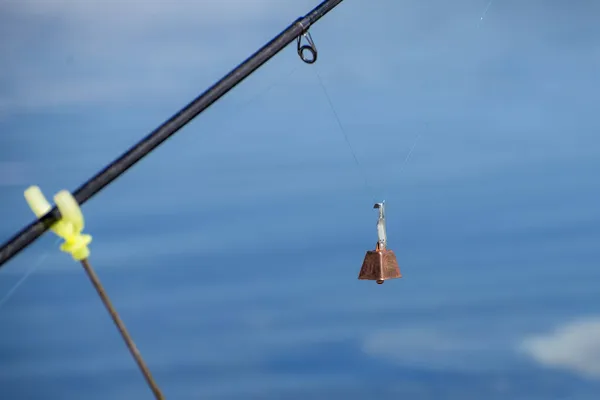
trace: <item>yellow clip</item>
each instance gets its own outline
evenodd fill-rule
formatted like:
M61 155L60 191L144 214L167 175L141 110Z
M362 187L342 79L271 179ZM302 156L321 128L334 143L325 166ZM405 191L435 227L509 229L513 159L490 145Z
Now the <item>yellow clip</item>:
M84 227L84 219L80 208L77 202L70 192L63 190L55 195L54 200L61 214L62 218L49 228L65 241L60 247L61 251L71 254L76 261L81 261L89 257L90 252L88 246L92 239L90 235L80 233ZM42 193L39 187L35 186L30 186L24 193L26 201L36 216L40 218L50 211L52 208Z

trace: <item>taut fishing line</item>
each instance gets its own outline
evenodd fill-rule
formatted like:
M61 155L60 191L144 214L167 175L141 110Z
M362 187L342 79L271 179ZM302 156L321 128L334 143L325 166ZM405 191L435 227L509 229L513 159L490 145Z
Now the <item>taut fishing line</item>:
M315 67L315 73L319 83L324 93L328 103L346 143L351 153L355 163L360 172L362 176L364 181L365 189L375 204L376 200L374 191L372 187L369 183L368 176L365 172L350 141L346 131L333 104L332 100L317 69Z
M281 84L283 80L288 78L292 76L296 70L300 67L296 66L287 73L283 74L276 79L272 80L270 84L265 88L263 90L259 91L252 96L246 101L237 106L237 112L243 112L250 104L269 93L273 89ZM235 121L235 119L231 118L233 119L228 119L228 121Z
M290 78L296 71L300 67L296 66L289 71L289 72L285 74L281 74L278 78L271 80L270 84L261 90L258 91L252 95L246 101L240 102L240 104L233 106L236 110L231 111L231 118L226 119L226 120L220 128L222 129L228 127L228 125L238 121L235 116L246 112L253 103L258 100L265 96L272 90L281 84L284 80Z
M343 126L343 125L321 76L315 67L315 73L319 83L323 91L341 132L350 151L357 167L359 169L364 180L365 188L370 195L375 204L377 201L373 187L369 182L368 176L363 168L353 147L346 131ZM414 139L409 151L402 162L397 174L401 174L410 158L423 132L419 132Z
M477 27L481 26L480 25L483 21L486 15L494 0L490 0L487 5L481 16L479 21L478 22Z
M50 249L41 254L38 259L25 273L6 293L0 300L0 310L18 290L26 281L29 277L33 275L47 258L50 253ZM57 239L54 244L54 247L60 243L60 239Z

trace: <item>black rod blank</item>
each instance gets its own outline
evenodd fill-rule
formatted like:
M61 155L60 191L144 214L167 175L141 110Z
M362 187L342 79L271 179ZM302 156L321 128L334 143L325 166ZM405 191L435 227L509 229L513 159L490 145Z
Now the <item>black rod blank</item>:
M344 0L325 0L303 17L299 18L280 33L198 97L145 137L121 156L78 188L73 194L77 202L81 205L91 198L111 183L153 150L250 75L256 70L282 50L290 43L307 32L309 27L342 2ZM28 225L15 235L0 248L0 267L26 247L35 241L52 225L61 218L59 208L55 207L44 216Z

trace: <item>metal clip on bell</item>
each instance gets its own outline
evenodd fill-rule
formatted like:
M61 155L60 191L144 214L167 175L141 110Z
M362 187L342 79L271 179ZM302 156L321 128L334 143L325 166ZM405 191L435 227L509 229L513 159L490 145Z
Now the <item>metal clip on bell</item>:
M384 202L375 204L373 207L379 209L379 216L377 224L378 240L375 250L369 250L366 254L359 274L358 279L363 280L375 280L378 284L382 284L386 280L398 278L402 277L396 257L392 250L387 249L387 241L385 221L385 200Z

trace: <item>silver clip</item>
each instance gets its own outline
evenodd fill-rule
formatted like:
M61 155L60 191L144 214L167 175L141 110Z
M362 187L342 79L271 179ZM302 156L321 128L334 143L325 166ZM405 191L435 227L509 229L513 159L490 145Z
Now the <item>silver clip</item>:
M378 235L377 250L385 250L387 241L386 229L385 218L385 201L375 204L373 208L379 209L379 215L377 223L377 231Z

